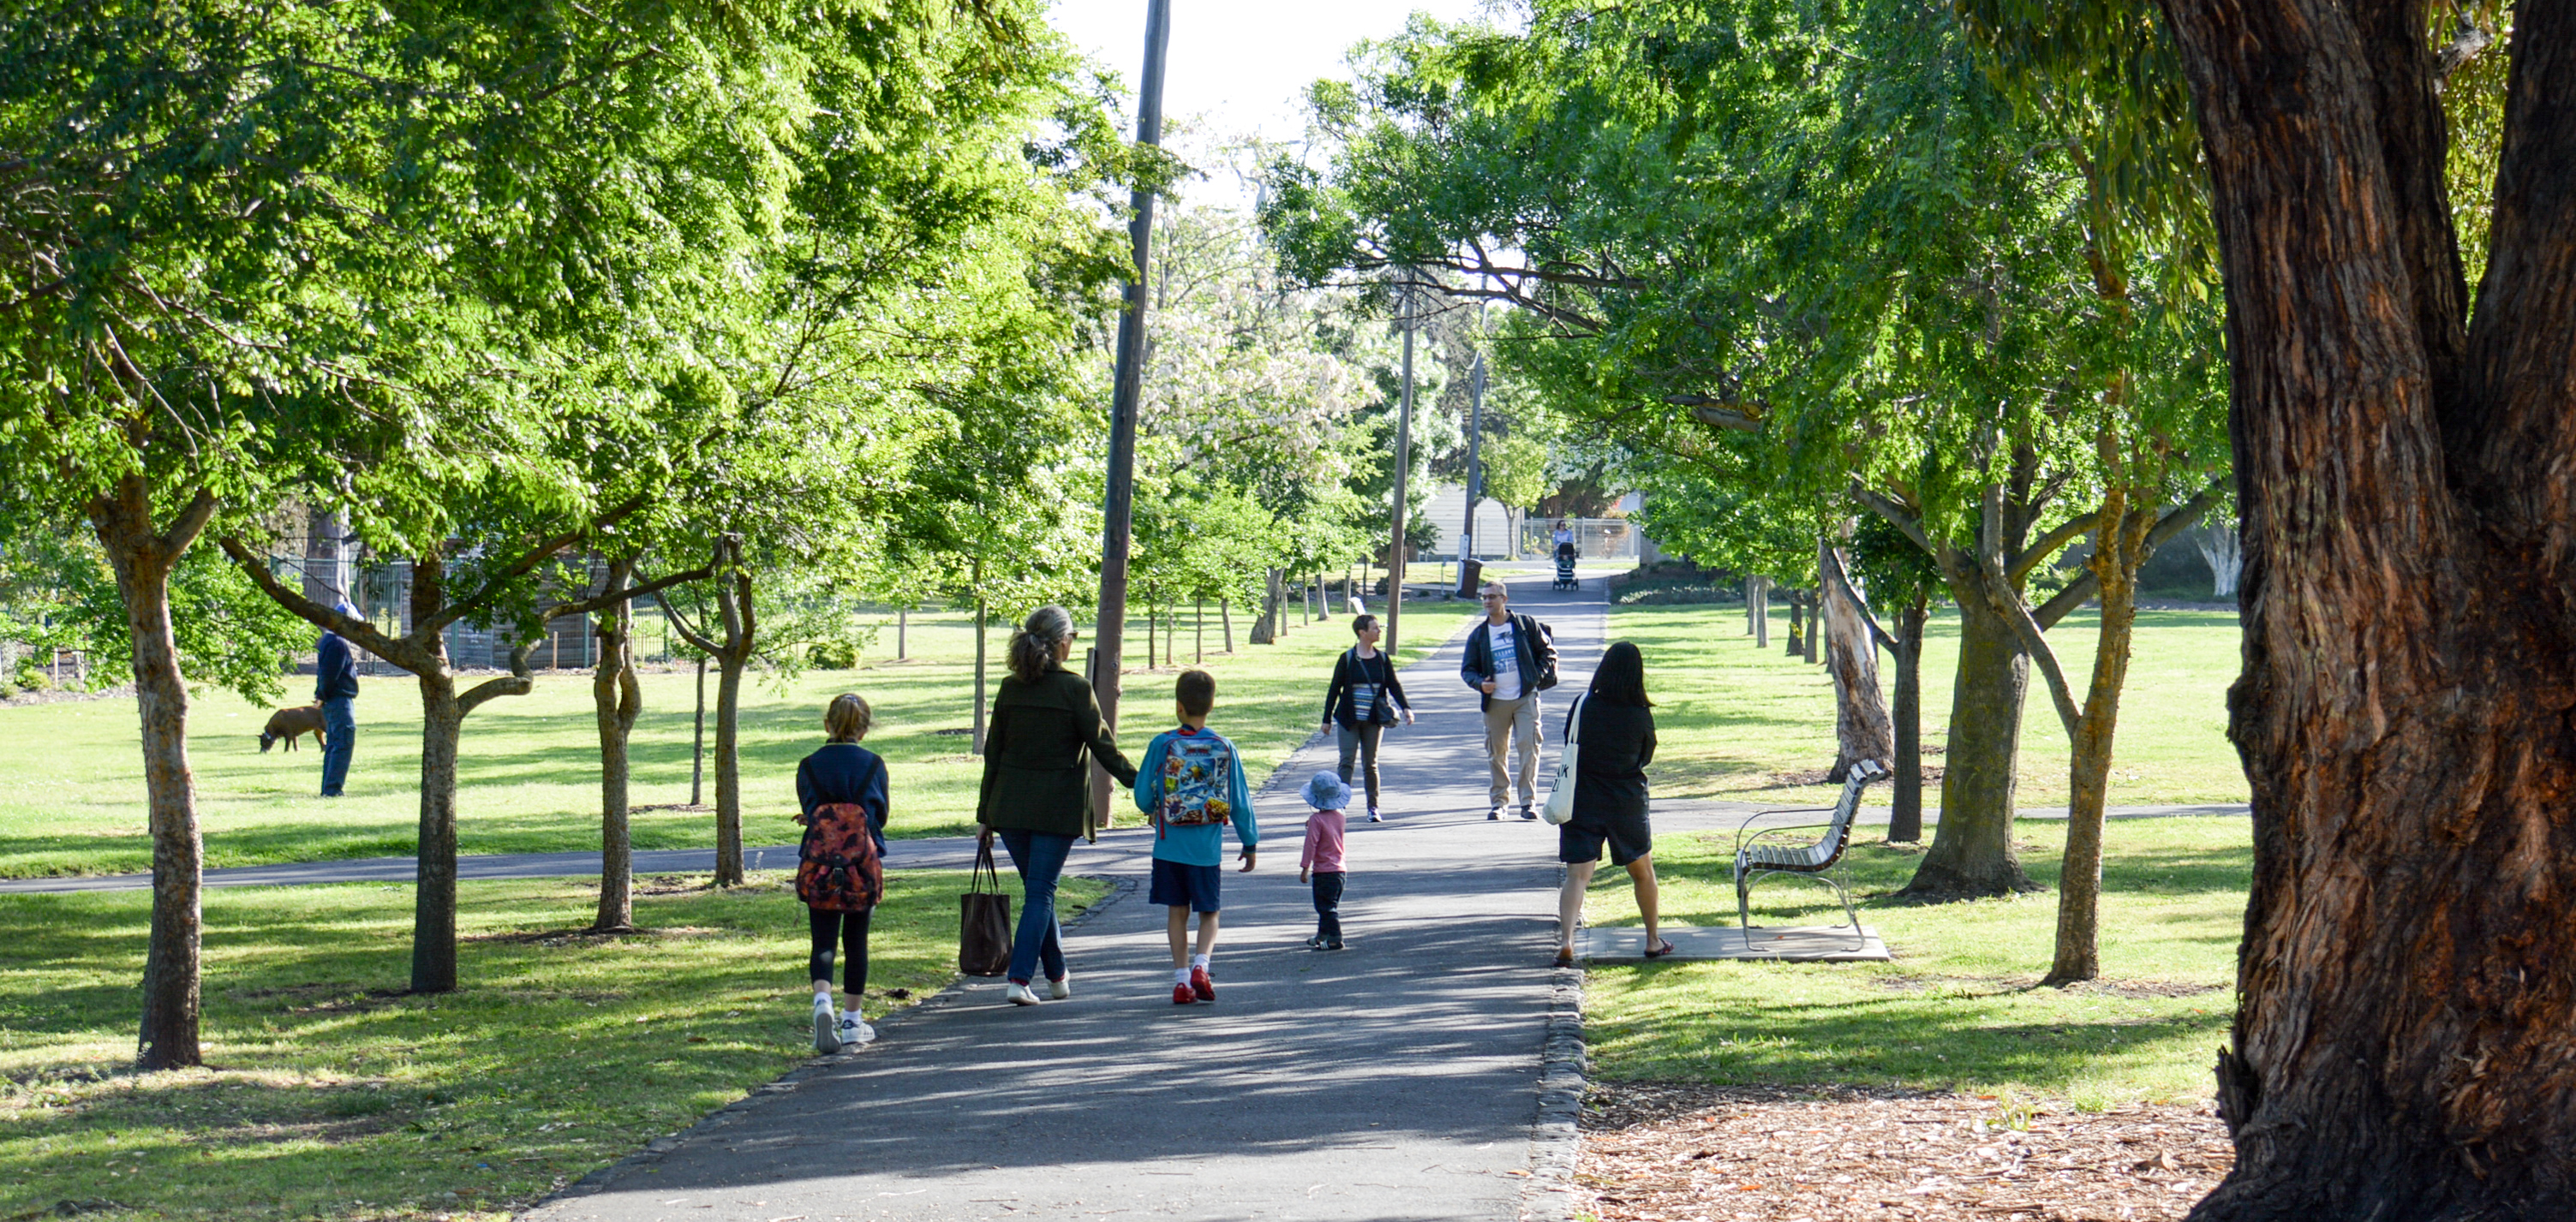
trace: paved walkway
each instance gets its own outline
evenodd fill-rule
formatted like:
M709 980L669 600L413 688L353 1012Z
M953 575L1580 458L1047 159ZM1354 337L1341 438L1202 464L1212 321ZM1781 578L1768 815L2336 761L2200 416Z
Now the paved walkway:
M1520 1216L1552 981L1545 965L1553 930L1554 830L1539 822L1485 822L1480 724L1472 694L1457 679L1459 638L1406 673L1422 724L1389 732L1384 757L1390 822L1351 825L1346 952L1306 951L1314 915L1294 870L1305 811L1292 795L1305 776L1332 762L1330 746L1313 744L1282 767L1256 800L1266 832L1258 873L1228 874L1215 1006L1173 1007L1162 910L1129 893L1067 934L1075 998L1026 1010L1000 1004L1000 982L971 982L882 1025L882 1040L861 1054L831 1059L615 1169L595 1189L524 1215L547 1222L644 1222L651 1219L973 1219L1134 1215L1191 1219L1508 1219ZM1553 599L1534 581L1518 604L1554 623L1568 687L1589 681L1607 610L1600 587ZM1127 829L1075 851L1075 872L1142 878L1147 832Z

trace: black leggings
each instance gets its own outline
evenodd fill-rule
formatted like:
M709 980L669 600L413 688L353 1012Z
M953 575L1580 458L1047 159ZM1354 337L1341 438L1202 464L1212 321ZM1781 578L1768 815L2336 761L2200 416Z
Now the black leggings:
M868 972L867 941L872 910L847 913L808 908L812 945L809 963L809 980L830 980L833 971L836 939L846 950L845 991L853 996L863 993Z

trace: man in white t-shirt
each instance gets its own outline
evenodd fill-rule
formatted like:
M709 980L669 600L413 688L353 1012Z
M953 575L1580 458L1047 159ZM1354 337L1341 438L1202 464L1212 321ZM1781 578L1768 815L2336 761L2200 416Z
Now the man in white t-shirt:
M1462 681L1481 692L1490 775L1488 821L1500 821L1516 780L1521 819L1535 819L1535 778L1542 739L1539 692L1554 671L1555 651L1545 627L1531 617L1509 613L1507 589L1499 581L1486 583L1481 595L1486 618L1469 633L1461 673ZM1517 745L1517 777L1507 765L1508 752Z

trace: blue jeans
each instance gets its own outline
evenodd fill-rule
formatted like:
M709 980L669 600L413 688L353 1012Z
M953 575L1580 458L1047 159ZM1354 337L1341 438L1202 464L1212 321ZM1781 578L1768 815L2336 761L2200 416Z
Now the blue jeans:
M323 772L320 791L323 796L339 796L342 792L353 754L355 726L352 697L338 697L323 702L323 727L326 740L323 756Z
M1058 880L1076 838L1017 829L999 829L997 833L1024 882L1024 898L1007 979L1016 983L1029 983L1041 965L1050 981L1066 976L1066 968L1054 906Z

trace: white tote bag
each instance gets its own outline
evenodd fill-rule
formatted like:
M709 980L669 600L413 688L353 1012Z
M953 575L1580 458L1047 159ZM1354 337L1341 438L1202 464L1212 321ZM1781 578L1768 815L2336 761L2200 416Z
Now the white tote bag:
M1575 777L1578 755L1581 712L1587 694L1577 698L1569 715L1568 730L1555 770L1552 787L1540 813L1545 822L1552 825L1563 825L1573 817Z

